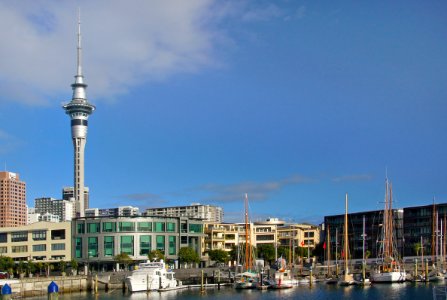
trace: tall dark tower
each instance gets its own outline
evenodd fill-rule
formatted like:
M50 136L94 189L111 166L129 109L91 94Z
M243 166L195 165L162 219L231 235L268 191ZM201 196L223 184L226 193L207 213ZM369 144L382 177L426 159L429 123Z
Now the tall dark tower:
M84 192L84 150L87 139L88 119L89 115L95 110L95 106L87 102L86 93L87 84L84 83L84 77L82 73L82 58L81 37L81 33L80 29L81 25L79 14L78 23L78 29L77 36L78 40L77 47L77 73L75 76L75 81L71 86L73 90L72 100L67 104L63 105L63 110L71 117L71 131L74 148L74 192L76 216L80 217L84 217L84 211L89 205L85 203Z

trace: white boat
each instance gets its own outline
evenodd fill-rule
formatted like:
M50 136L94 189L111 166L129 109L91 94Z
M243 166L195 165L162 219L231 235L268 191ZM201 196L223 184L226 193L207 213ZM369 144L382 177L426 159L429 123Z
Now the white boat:
M406 279L406 274L405 270L398 259L398 255L396 252L396 242L394 236L394 222L392 206L392 187L386 178L385 206L382 226L382 241L380 241L380 250L379 261L378 261L375 269L371 272L371 276L370 278L371 282L382 283L404 282Z
M140 263L137 270L133 271L131 275L126 278L126 281L129 291L133 292L155 290L177 287L179 284L174 276L174 272L166 269L166 266L163 260L158 261L160 262L152 262Z
M286 260L281 257L276 262L278 269L274 274L273 277L269 282L269 288L274 289L284 289L291 288L294 286L298 285L298 280L293 278L292 272L291 270L287 268L287 265Z
M252 289L257 288L258 283L259 281L259 277L257 273L247 271L236 275L236 279L234 284L234 288L237 289Z

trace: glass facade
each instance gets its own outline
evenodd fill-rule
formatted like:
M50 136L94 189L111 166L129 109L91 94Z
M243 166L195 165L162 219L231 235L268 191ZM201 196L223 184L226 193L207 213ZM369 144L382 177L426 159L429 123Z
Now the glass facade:
M165 248L165 236L157 235L156 238L156 249L162 251L164 254Z
M82 250L82 238L80 237L76 237L75 240L75 258L82 258L83 255Z
M115 240L113 236L105 236L104 239L104 256L109 256L107 257L114 256Z
M202 224L189 224L189 232L192 233L201 233L203 232L203 228Z
M90 233L99 233L100 231L100 223L88 223L87 226L87 232Z
M171 255L176 255L176 237L174 236L169 236L169 247L168 254Z
M98 237L88 237L88 256L91 257L98 257Z
M138 231L141 232L151 232L152 230L152 222L138 222Z
M120 251L121 253L125 253L132 256L134 255L134 236L130 236L126 235L127 236L121 236Z
M77 226L77 233L80 234L84 234L85 232L85 224L83 223L78 223Z
M175 223L169 222L167 224L167 232L175 232Z
M153 231L158 232L165 232L165 223L163 222L155 222L154 224L155 230Z
M101 231L106 232L116 232L116 222L105 222L101 225L103 226L103 230Z
M150 253L151 249L151 236L147 235L144 235L140 236L140 255L146 255Z
M131 232L135 231L135 223L133 222L119 222L119 231L122 232Z

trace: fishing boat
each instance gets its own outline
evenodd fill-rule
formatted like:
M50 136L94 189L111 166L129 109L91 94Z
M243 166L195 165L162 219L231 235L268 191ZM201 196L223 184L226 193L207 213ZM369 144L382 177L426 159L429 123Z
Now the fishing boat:
M251 240L250 227L248 215L248 196L249 195L245 194L245 248L244 263L243 265L244 271L240 273L235 276L234 288L239 289L252 289L256 288L259 282L259 277L258 273L254 269L253 250Z
M156 262L150 262L140 263L137 269L131 273L131 275L126 278L126 283L130 292L149 291L153 290L157 290L177 287L179 283L174 276L174 272L166 269L166 266L163 260Z
M383 219L380 245L378 259L376 263L376 267L372 270L370 280L374 283L385 283L402 282L406 280L406 273L397 253L396 242L394 236L394 222L392 206L392 186L386 177L385 186L385 207L383 213Z
M344 273L340 277L338 280L337 284L341 286L347 286L352 285L356 283L354 279L353 274L349 272L348 260L349 260L348 234L348 195L346 192L345 199L345 208L344 229L344 242L343 240L344 246Z

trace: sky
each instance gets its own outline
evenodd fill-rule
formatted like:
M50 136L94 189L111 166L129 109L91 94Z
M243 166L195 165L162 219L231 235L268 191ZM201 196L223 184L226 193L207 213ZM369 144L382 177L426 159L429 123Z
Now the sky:
M60 106L71 100L76 64L76 36L78 7L81 11L83 63L88 101L97 107L90 117L85 157L85 183L90 189L90 207L102 208L132 205L140 209L201 203L224 207L225 222L242 222L244 217L244 194L248 193L250 218L254 221L274 217L293 222L322 223L324 215L343 214L345 193L349 194L349 212L382 209L385 190L385 176L392 182L395 208L447 202L447 54L447 1L214 1L210 0L172 1L40 1L0 1L0 169L18 173L27 186L27 204L32 207L36 197L61 198L62 187L73 185L73 150L69 118Z

